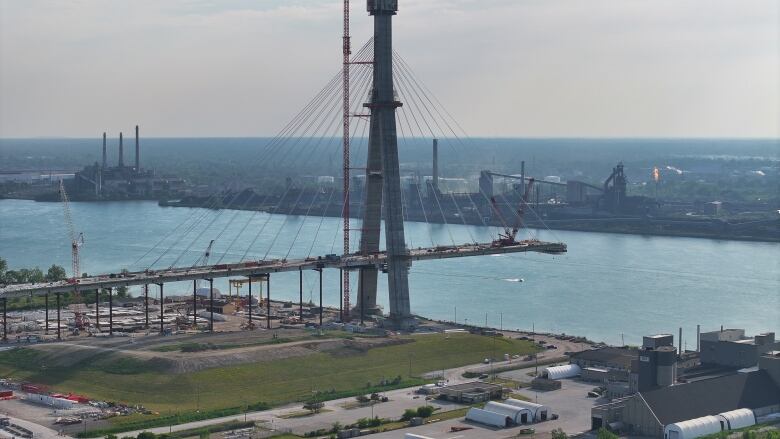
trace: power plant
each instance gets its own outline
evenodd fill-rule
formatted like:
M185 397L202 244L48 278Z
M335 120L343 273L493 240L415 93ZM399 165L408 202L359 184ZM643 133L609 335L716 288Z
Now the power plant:
M157 199L179 195L186 189L187 184L184 179L173 176L158 175L152 168L141 170L140 153L139 125L135 125L135 148L134 167L125 166L123 138L123 133L119 132L118 147L118 157L116 166L109 166L107 154L106 133L102 134L102 162L88 166L75 174L73 181L69 183L68 191L75 200L111 200L134 199Z

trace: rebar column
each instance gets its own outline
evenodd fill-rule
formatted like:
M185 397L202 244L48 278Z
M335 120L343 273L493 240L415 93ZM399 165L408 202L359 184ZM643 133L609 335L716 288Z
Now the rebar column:
M162 283L158 284L160 289L160 311L159 318L160 330L160 334L163 335L164 333L164 285L165 284Z
M213 283L213 279L208 279L209 283L209 298L210 302L209 306L210 310L210 314L209 331L212 332L214 331L214 306Z
M99 332L100 328L100 324L99 307L99 298L100 288L97 288L95 292L95 311L96 315L95 320L95 327Z
M149 301L148 288L148 284L144 284L144 289L145 317L145 329L149 330Z
M343 300L339 300L339 321L343 323ZM339 271L340 276L339 277L339 283L340 287L343 287L344 283L343 282L343 269L340 268Z
M266 305L267 311L267 329L271 329L271 308L270 287L270 273L266 275L267 289L267 301Z
M56 293L57 317L57 339L61 341L61 331L60 327L61 319L60 311L61 303L61 297L60 299L61 293L59 292Z
M323 269L321 268L318 270L319 274L319 308L320 306L319 313L319 326L322 327L323 321L323 294L322 283Z
M197 329L197 280L193 280L193 327L194 325Z
M109 335L113 335L113 295L112 293L113 287L109 287L108 289L109 299Z
M301 268L299 271L299 316L302 321L303 301L303 272Z
M50 292L46 291L48 292L45 295L45 335L48 335L49 329L49 296Z
M248 307L249 313L248 311L249 323L249 328L251 331L253 325L252 320L252 278L250 275L248 278Z

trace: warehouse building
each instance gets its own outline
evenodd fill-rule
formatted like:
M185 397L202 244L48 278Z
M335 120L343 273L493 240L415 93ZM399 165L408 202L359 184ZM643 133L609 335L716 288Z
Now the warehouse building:
M701 432L706 432L720 428L716 433L750 421L746 411L739 409L749 409L755 419L769 414L780 412L780 352L771 352L761 357L758 370L749 370L683 384L669 385L640 391L638 393L592 408L592 427L596 429L605 426L636 436L665 437L669 439L691 439ZM649 369L641 369L640 374L649 373ZM639 380L646 381L650 379L640 375Z
M504 388L500 385L493 384L477 381L473 382L448 386L444 387L439 390L439 398L447 400L462 403L470 404L488 401L495 399L499 399L503 397Z

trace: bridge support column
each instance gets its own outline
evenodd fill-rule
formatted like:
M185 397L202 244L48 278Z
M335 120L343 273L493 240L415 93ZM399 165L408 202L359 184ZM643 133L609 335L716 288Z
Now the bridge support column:
M214 331L214 304L213 283L213 279L208 279L209 283L209 295L210 305L209 303L210 312L209 331L212 332Z
M343 279L343 269L339 269L339 283L340 287L339 294L339 321L343 323L343 300L341 299L343 296L343 284L344 286Z
M364 327L365 305L365 301L363 295L364 297L365 291L364 286L365 278L362 276L360 276L360 291L359 289L360 297L360 325ZM362 269L361 272L362 274Z
M144 284L144 295L145 317L145 329L149 329L150 325L149 324L149 288L148 284Z
M164 333L164 284L160 282L159 286L160 290L160 311L159 318L160 330L160 334L163 335Z
M3 322L3 341L6 342L8 341L7 336L7 298L2 298L2 302Z
M56 296L57 318L57 339L61 341L61 327L60 329L61 321L61 317L60 313L61 305L61 293L57 291Z
M299 271L299 316L302 321L303 300L303 273L302 269L300 270Z
M267 329L271 329L271 308L270 285L270 274L269 272L266 276L267 286L267 299L266 303L267 313Z
M319 313L319 325L321 329L323 322L323 295L322 282L323 270L321 267L319 270L318 268L319 276L319 308L320 306Z
M95 322L95 327L99 332L100 328L100 324L99 305L99 301L100 288L97 288L95 292L95 315L96 313Z
M50 292L46 291L48 292L45 295L45 335L48 335L49 329L49 296Z
M113 287L109 287L108 289L109 299L109 335L113 335Z
M193 280L193 325L196 329L197 327L197 280Z
M249 325L249 329L252 330L253 329L252 314L252 278L250 275L248 278L248 309Z

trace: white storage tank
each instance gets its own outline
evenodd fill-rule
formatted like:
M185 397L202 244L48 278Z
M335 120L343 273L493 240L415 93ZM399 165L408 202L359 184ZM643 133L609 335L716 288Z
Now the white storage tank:
M508 398L503 402L504 404L521 408L524 408L530 411L532 416L532 419L536 422L546 421L550 417L551 409L547 406L535 403L511 398Z
M722 413L718 415L724 421L723 426L723 430L735 430L751 426L756 424L755 416L752 410L745 408Z
M533 415L529 409L493 401L492 401L487 403L484 407L485 410L498 413L510 417L515 424L525 424L533 421Z
M548 378L552 380L555 380L568 378L572 378L580 375L582 371L579 365L573 364L567 365L546 367L545 373Z
M697 418L670 424L664 427L664 439L692 439L707 435L719 433L722 431L721 426L721 418L714 416L704 416L706 417Z
M465 420L500 428L508 427L512 421L510 417L498 413L476 408L471 408L467 413Z

